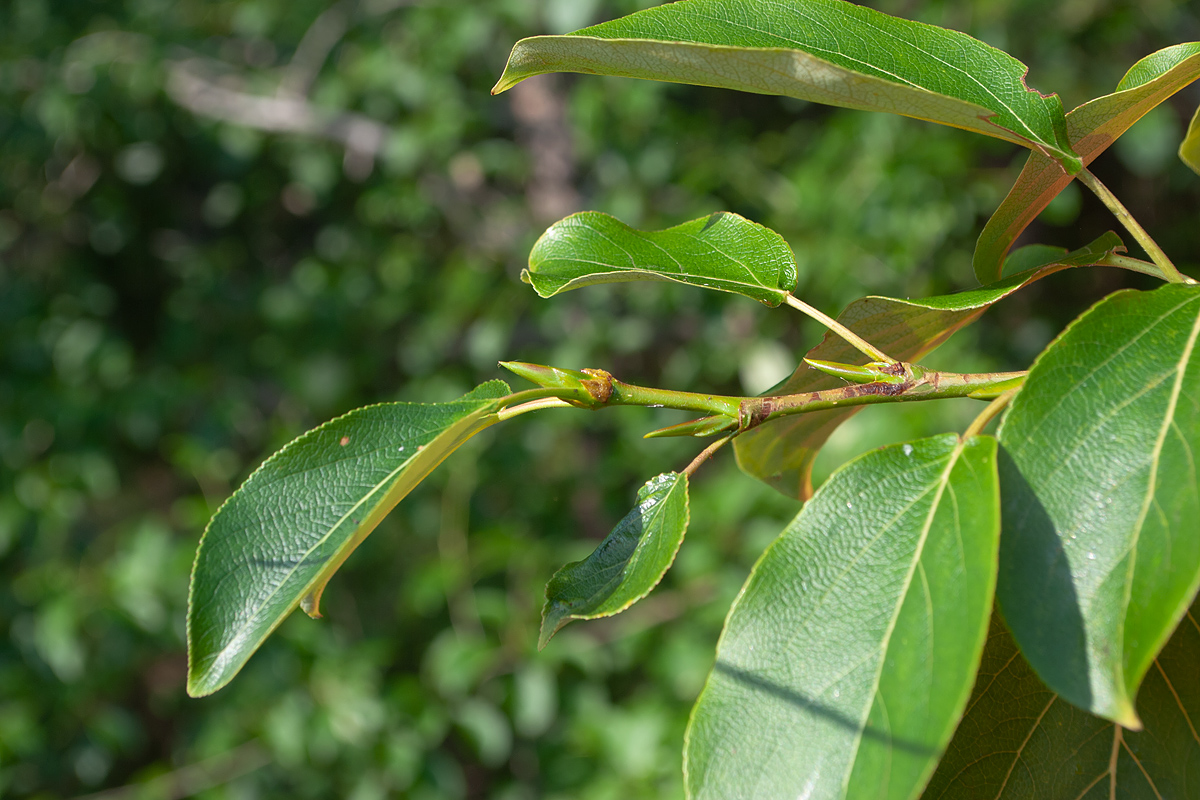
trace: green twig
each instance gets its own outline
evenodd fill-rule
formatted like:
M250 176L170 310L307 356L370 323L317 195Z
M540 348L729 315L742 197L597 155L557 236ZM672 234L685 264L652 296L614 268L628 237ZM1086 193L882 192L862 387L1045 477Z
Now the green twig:
M856 349L866 355L874 361L894 365L897 361L856 334L844 325L815 308L790 294L785 296L785 302L828 328Z
M962 439L965 440L980 434L986 426L997 415L1006 408L1013 398L1020 390L1022 386L1017 386L1004 392L989 404L973 421L963 434Z
M1159 246L1111 191L1087 169L1083 168L1075 176L1099 198L1134 237L1162 272L1157 277L1176 283L1186 283L1191 281L1182 275Z

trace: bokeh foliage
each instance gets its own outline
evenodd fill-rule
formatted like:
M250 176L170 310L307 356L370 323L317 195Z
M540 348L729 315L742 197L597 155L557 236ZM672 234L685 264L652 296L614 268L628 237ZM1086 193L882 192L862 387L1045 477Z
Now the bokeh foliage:
M488 96L512 43L526 34L566 31L654 4L629 0L498 0L490 3L143 0L15 0L0 7L0 795L60 798L148 780L146 796L265 797L679 797L680 744L688 711L707 674L724 614L753 561L796 507L738 472L728 457L698 472L691 494L691 532L663 586L623 618L570 625L540 654L535 648L544 583L561 564L583 557L625 512L645 479L688 463L686 443L640 440L642 432L682 419L639 409L532 415L496 429L460 453L388 518L328 587L320 623L294 614L227 690L199 702L184 697L183 621L188 571L200 532L211 513L260 460L299 433L355 406L386 400L446 400L497 374L498 358L608 369L621 378L689 390L758 392L789 371L820 332L791 312L670 284L592 287L544 302L516 279L538 234L555 219L586 207L651 230L727 209L781 231L798 254L799 296L831 313L867 292L919 297L970 286L973 240L1025 157L1011 145L894 117L817 108L796 101L637 81L576 77L538 78L497 99ZM970 32L1030 63L1032 85L1062 93L1067 108L1112 89L1129 64L1160 46L1200 38L1200 23L1183 2L1080 0L1051 8L1032 0L907 4L889 0L875 7ZM1196 272L1200 185L1173 152L1200 97L1194 86L1140 123L1094 166L1183 268ZM1153 285L1115 269L1058 274L999 306L929 360L959 371L1023 368L1068 319L1115 287ZM971 400L865 412L829 443L823 471L870 446L959 428L972 414ZM1069 189L1029 232L1030 240L1077 248L1114 225L1098 203Z

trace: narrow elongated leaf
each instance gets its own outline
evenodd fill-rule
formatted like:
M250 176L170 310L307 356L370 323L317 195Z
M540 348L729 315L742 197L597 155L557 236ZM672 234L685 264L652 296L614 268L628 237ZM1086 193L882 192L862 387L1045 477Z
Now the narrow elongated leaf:
M689 0L656 7L564 36L537 36L518 42L493 93L504 91L529 76L558 71L613 75L722 87L757 93L783 95L841 107L889 112L970 130L1038 149L1076 169L1078 161L1068 146L1062 106L1057 95L1043 95L1024 84L1027 68L1009 55L962 33L893 17L841 0Z
M987 631L995 573L999 520L994 438L973 437L964 443L953 433L874 451L847 464L826 483L760 559L731 610L718 648L716 664L692 714L685 747L685 781L691 798L810 798L910 798L919 794L951 736L969 695Z
M1137 733L1079 710L1045 687L1024 658L998 615L994 616L973 694L957 732L922 798L929 800L1058 800L1064 798L1154 800L1197 797L1200 792L1200 737L1196 736L1200 713L1200 686L1195 665L1200 664L1200 608L1193 606L1155 661L1138 696L1145 729Z
M217 512L201 540L192 574L187 628L189 655L188 693L195 697L210 694L228 683L272 631L300 604L312 616L318 616L319 597L326 583L351 552L416 484L468 438L497 421L494 413L511 392L503 381L490 381L454 402L434 404L388 403L355 410L305 434L268 459Z
M1113 253L1124 250L1119 238L1110 232L1078 251L1054 258L1054 248L1039 248L1027 254L1021 250L1013 254L1014 261L1037 267L984 288L916 301L870 296L853 302L837 320L896 359L915 361L933 350L955 332L977 319L987 308L1026 285L1067 266L1103 261ZM861 407L808 413L771 421L734 439L736 457L741 468L787 495L804 499L812 494L811 469L821 447L838 426L862 409ZM841 381L802 363L790 377L767 393L775 395L839 388ZM837 335L830 333L806 355L811 359L854 364L862 363L866 359Z
M653 478L639 490L635 508L623 519L587 559L568 564L554 574L547 586L539 648L544 647L554 634L573 619L594 619L619 613L647 595L659 582L673 561L685 534L689 518L686 475L667 473Z
M643 232L634 229L601 212L580 212L555 223L539 239L531 251L528 269L522 272L522 280L531 284L541 297L550 297L560 292L598 283L644 280L667 280L744 295L774 308L796 287L797 270L793 251L778 233L733 213L720 212L661 231Z
M1181 144L1178 153L1181 160L1196 173L1200 174L1200 108L1198 108L1191 121L1185 139Z
M1124 77L1113 94L1094 99L1069 112L1066 118L1071 144L1085 166L1089 164L1140 118L1200 76L1200 43L1188 43L1173 46L1150 55L1135 64ZM975 274L981 283L989 283L999 279L1005 254L1024 230L1072 180L1055 161L1035 151L1029 157L1013 188L989 220L978 240L973 260Z
M1077 320L1038 358L1000 429L1004 529L998 597L1015 639L1047 685L1069 702L1129 727L1139 726L1133 703L1140 681L1200 587L1200 487L1196 458L1200 437L1200 355L1195 351L1200 328L1200 286L1169 285L1153 292L1114 293Z

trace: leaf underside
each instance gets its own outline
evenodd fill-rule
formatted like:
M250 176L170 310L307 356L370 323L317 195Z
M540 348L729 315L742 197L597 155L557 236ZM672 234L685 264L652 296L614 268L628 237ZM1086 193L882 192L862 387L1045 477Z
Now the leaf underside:
M1145 729L1134 732L1080 710L1046 688L1024 658L998 614L994 614L974 691L956 734L923 796L923 800L1055 800L1059 798L1157 800L1200 796L1200 736L1196 735L1200 714L1200 684L1195 675L1200 656L1200 607L1193 606L1158 656L1141 689L1138 703Z
M784 239L774 231L730 212L720 212L661 231L639 231L606 214L591 211L574 214L552 225L539 239L531 251L528 269L522 272L522 280L531 284L541 297L550 297L567 290L600 283L646 280L667 280L744 295L774 308L796 287L797 271L794 254Z
M1169 285L1152 292L1123 291L1109 296L1071 325L1037 360L1000 429L1003 530L998 598L1010 629L1028 659L1049 687L1069 702L1130 728L1139 725L1133 702L1141 680L1200 587L1200 486L1195 455L1200 443L1200 359L1195 351L1200 327L1200 286Z
M623 76L696 84L787 96L841 107L889 112L945 124L1004 139L1045 152L1075 169L1077 160L1069 148L1062 106L1057 95L1043 95L1025 85L1026 67L1012 57L965 34L894 17L840 0L691 0L659 6L564 36L535 37L518 41L494 92L501 92L532 75L561 71Z
M760 559L731 610L717 652L716 665L692 713L685 746L685 782L691 798L910 798L919 793L951 736L968 697L985 638L994 587L999 520L994 438L974 436L965 443L949 434L873 451L845 465L825 484Z
M1188 43L1169 47L1148 56L1133 66L1119 84L1115 92L1084 104L1065 115L1070 143L1086 167L1140 118L1200 76L1200 43ZM1065 174L1055 161L1033 151L1008 195L988 221L978 240L973 258L974 272L981 283L991 283L999 278L1006 253L1023 231L1073 179L1071 175Z
M921 300L904 300L882 297L867 297L856 301L840 314L837 320L893 357L914 362L933 350L957 331L976 320L988 307L1032 282L1068 266L1099 262L1124 249L1117 234L1108 232L1081 250L1054 257L1064 251L1041 247L1027 260L1023 250L1013 254L1014 264L1022 262L1033 269L979 289ZM741 435L733 441L739 466L747 473L762 480L787 495L804 499L812 494L811 471L820 448L836 428L862 408L813 412L771 421ZM794 374L766 394L787 394L839 388L842 382L801 362ZM858 365L866 359L838 336L828 332L821 343L808 352L807 358Z
M316 617L321 590L342 562L409 490L469 437L496 421L494 413L511 391L502 381L489 381L457 401L436 404L388 403L357 409L303 435L269 458L216 513L201 540L192 574L187 625L189 661L188 692L193 696L209 695L229 682L266 638L304 599L305 610Z
M653 478L639 490L635 507L585 560L568 564L558 571L548 582L538 649L545 646L554 634L573 619L594 619L619 613L647 595L659 582L672 563L686 533L689 517L686 475L667 473Z

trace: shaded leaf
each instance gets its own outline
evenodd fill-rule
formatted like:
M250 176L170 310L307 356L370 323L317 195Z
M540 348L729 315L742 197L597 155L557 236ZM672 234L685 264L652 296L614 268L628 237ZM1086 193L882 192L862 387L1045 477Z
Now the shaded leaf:
M188 693L195 697L210 694L228 683L267 637L300 604L311 616L318 616L319 595L334 572L392 508L441 461L474 434L493 424L511 390L501 381L489 381L456 401L436 404L390 403L360 408L304 434L264 462L214 515L199 545L191 581L187 627L189 656Z
M1140 681L1200 587L1200 487L1194 455L1200 440L1200 359L1195 356L1200 323L1200 287L1171 285L1152 292L1123 291L1109 296L1073 323L1038 359L1000 428L1004 527L998 597L1013 635L1046 684L1071 703L1129 727L1138 726L1134 700Z
M964 443L950 434L873 451L845 465L822 487L760 559L731 610L718 648L716 665L694 709L685 746L685 782L692 798L908 798L919 794L949 739L969 696L987 630L995 577L999 520L994 438L973 437Z
M1178 153L1181 160L1196 173L1200 174L1200 108L1198 108L1191 121L1185 139L1181 144Z
M668 473L653 478L639 490L635 507L585 560L568 564L554 574L547 586L538 648L544 647L555 633L574 619L594 619L619 613L647 595L657 585L672 563L685 535L689 518L686 474Z
M1043 95L1025 85L1026 67L1008 54L961 33L890 16L840 0L691 0L656 7L564 36L539 36L518 41L493 93L501 92L532 75L561 71L623 76L722 87L757 93L783 95L841 107L889 112L970 130L1038 149L1076 169L1078 162L1068 143L1062 106L1057 95Z
M998 614L993 617L976 684L965 715L923 798L930 800L1058 800L1065 797L1104 800L1111 797L1156 799L1196 797L1200 786L1200 738L1196 735L1200 716L1200 683L1196 679L1196 666L1200 661L1200 608L1193 606L1155 661L1138 696L1145 729L1134 733L1076 708L1045 687L1018 649Z
M841 313L837 320L893 357L906 361L915 361L933 350L957 331L977 319L991 305L1032 282L1080 261L1099 261L1124 248L1119 238L1111 231L1084 248L1054 260L1051 247L1029 253L1031 262L1040 262L1040 266L987 287L918 301L881 297L866 297L854 302ZM811 471L818 452L835 429L860 410L861 406L842 410L817 411L770 421L734 439L735 451L740 468L788 495L803 499L812 494ZM843 385L840 381L802 362L790 377L767 393L777 395L833 389ZM855 364L863 363L866 358L835 334L827 333L822 342L807 353L809 359ZM1018 251L1013 258L1026 258Z
M797 272L794 254L784 239L772 230L732 213L720 212L661 231L642 232L600 212L580 212L555 223L536 242L530 254L529 267L521 273L522 280L531 284L541 297L550 297L560 292L599 283L645 280L667 280L744 295L774 308L796 287Z
M1140 118L1181 89L1200 77L1200 43L1188 43L1165 48L1137 62L1124 77L1113 94L1094 99L1068 113L1066 119L1071 145L1087 166ZM1056 162L1035 151L1029 157L1020 175L1008 195L989 220L977 242L973 260L975 274L981 283L989 283L999 279L1005 254L1024 230L1072 180L1072 176L1064 173Z

